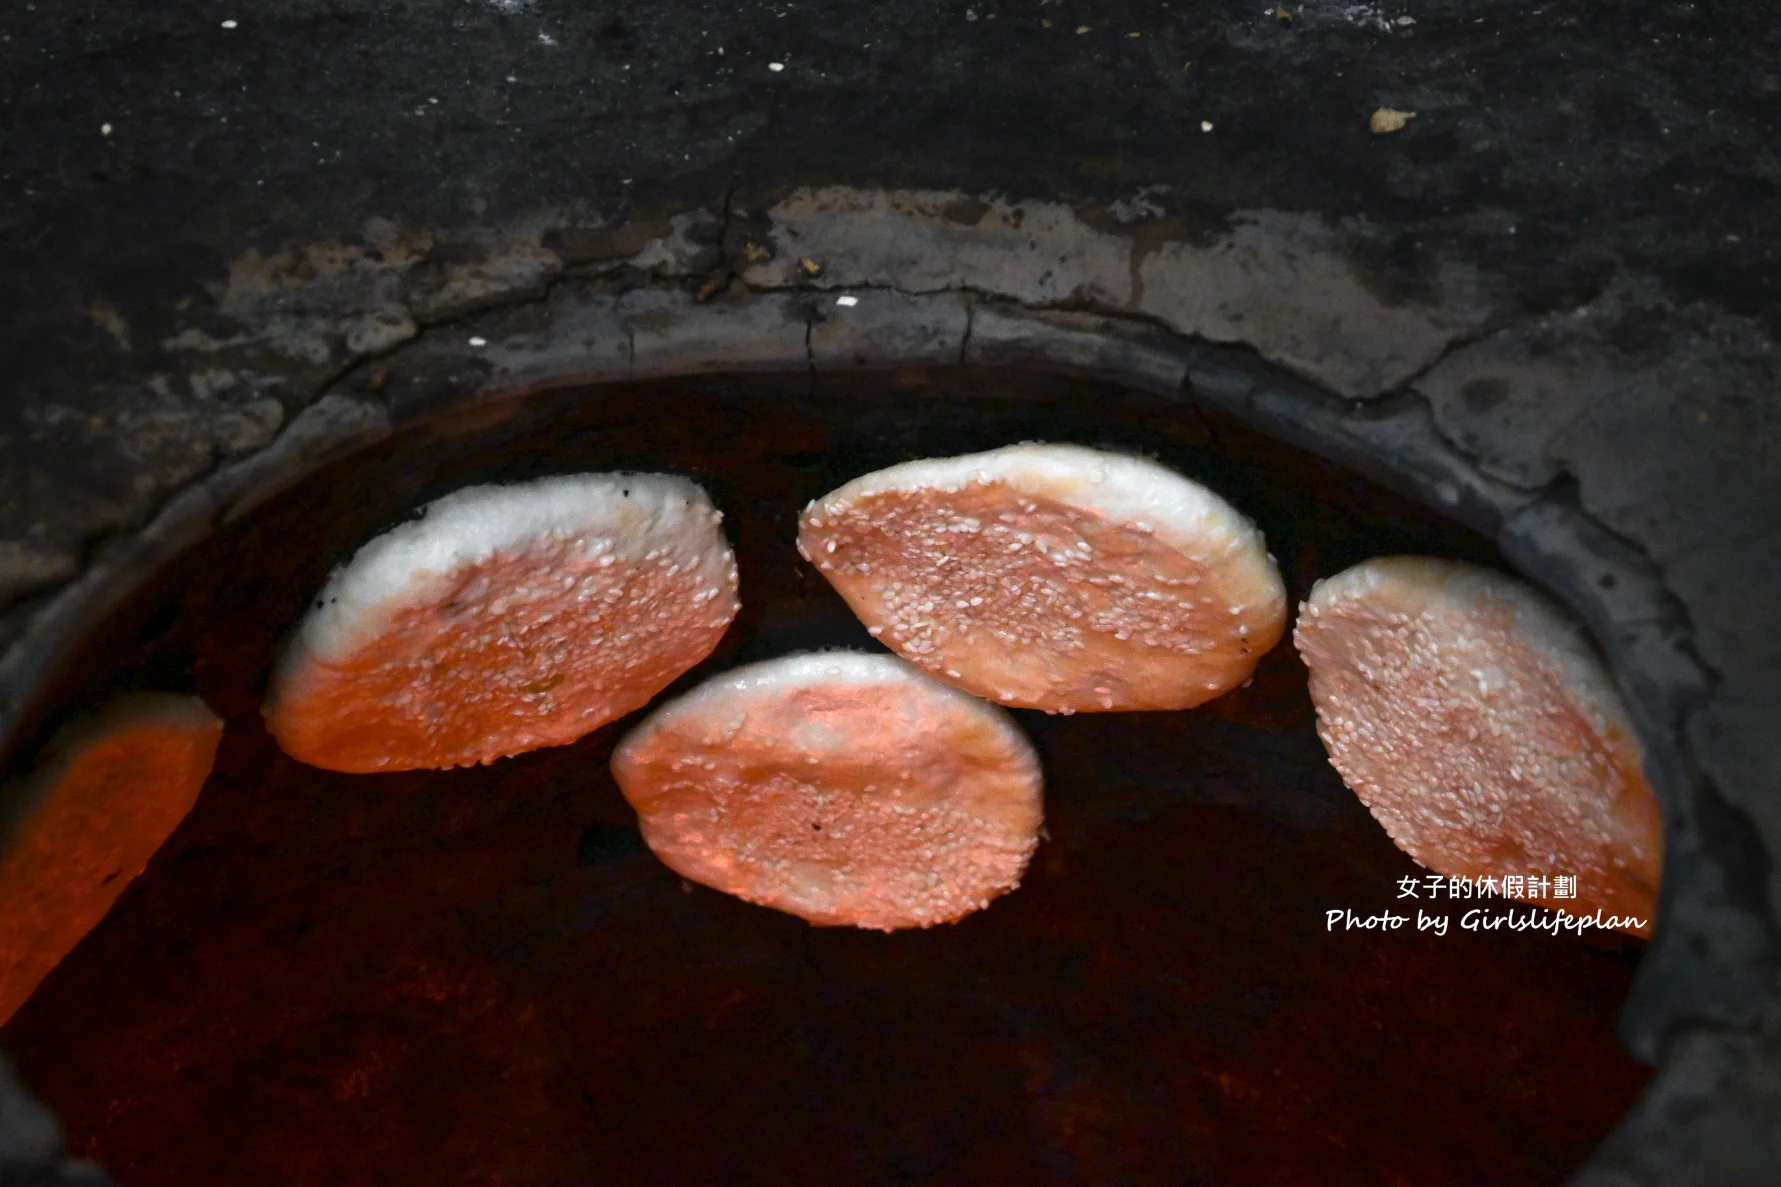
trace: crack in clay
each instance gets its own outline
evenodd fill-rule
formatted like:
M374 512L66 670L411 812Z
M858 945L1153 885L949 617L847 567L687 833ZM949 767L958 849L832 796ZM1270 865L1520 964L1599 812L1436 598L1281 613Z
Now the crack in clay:
M1506 325L1482 326L1470 331L1460 331L1439 352L1431 361L1408 376L1389 392L1382 393L1379 398L1399 392L1417 388L1427 377L1451 359L1458 352L1508 332L1513 326Z
M804 344L807 380L807 394L814 398L817 393L817 365L813 343L813 338L816 322L814 309L806 308L804 322Z
M1594 515L1581 500L1581 482L1574 472L1560 464L1553 478L1538 484L1521 484L1489 470L1475 453L1467 449L1442 428L1431 400L1421 391L1411 387L1402 394L1419 401L1427 408L1430 431L1448 451L1479 475L1509 489L1530 494L1530 506L1550 507L1572 513L1629 554L1637 575L1660 592L1674 619L1654 619L1650 622L1678 626L1684 636L1688 657L1707 678L1709 689L1686 712L1693 713L1723 681L1723 675L1703 658L1693 644L1695 629L1685 602L1667 583L1662 566L1644 545L1620 532ZM1505 529L1515 516L1504 523Z
M1509 332L1509 327L1500 327L1455 339L1438 357L1382 398L1417 399L1426 409L1428 426L1441 445L1478 475L1506 488L1530 494L1533 505L1551 507L1571 512L1631 555L1642 576L1661 593L1684 637L1688 657L1708 679L1709 689L1683 710L1681 722L1700 709L1723 680L1723 675L1699 655L1693 643L1695 629L1684 600L1666 583L1664 568L1642 544L1620 532L1594 515L1582 501L1580 478L1563 463L1555 463L1555 476L1538 485L1518 482L1489 468L1479 454L1465 446L1442 427L1433 400L1419 388L1422 381L1461 350ZM1566 428L1589 413L1593 403L1564 424Z

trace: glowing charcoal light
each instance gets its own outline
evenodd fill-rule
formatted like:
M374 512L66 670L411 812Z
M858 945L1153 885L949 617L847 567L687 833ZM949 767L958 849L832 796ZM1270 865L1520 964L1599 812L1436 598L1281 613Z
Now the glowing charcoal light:
M372 540L328 580L280 661L264 711L270 731L289 755L316 766L350 773L469 766L576 739L640 706L714 649L739 608L736 561L720 529L721 517L698 486L684 478L646 473L560 476L520 485L470 487L429 504L421 517Z
M1201 704L1241 684L1285 632L1285 587L1256 527L1215 493L1147 459L1073 446L1025 444L974 455L906 463L856 479L808 506L801 519L800 552L820 570L880 641L933 676L1005 705L1056 712L1181 709Z
M59 733L26 784L6 800L23 808L0 837L0 1023L11 1017L42 980L96 926L191 809L211 771L224 725L199 698L159 693L131 693Z
M1016 887L1037 844L1042 818L1042 779L1038 759L1027 739L1001 710L940 684L891 656L827 651L771 661L728 672L659 710L622 741L612 757L613 774L639 816L645 841L667 865L692 880L817 923L888 931L954 921Z
M1476 879L1537 876L1575 880L1575 897L1528 896L1573 914L1641 918L1647 926L1623 929L1648 935L1662 863L1661 814L1641 769L1641 749L1612 683L1582 633L1553 604L1519 582L1473 566L1428 558L1394 557L1371 560L1315 585L1296 626L1295 643L1308 667L1321 735L1334 766L1402 850L1438 874Z

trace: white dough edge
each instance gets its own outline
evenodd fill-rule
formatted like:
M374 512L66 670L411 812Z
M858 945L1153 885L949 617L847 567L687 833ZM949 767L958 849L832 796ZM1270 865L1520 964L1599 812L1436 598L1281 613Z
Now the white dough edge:
M843 513L851 502L885 493L915 493L928 490L959 491L973 484L998 483L1032 496L1053 499L1153 534L1161 542L1204 561L1249 549L1257 559L1268 557L1262 534L1253 522L1212 490L1148 458L1070 444L1025 443L974 454L910 461L855 478L806 507L805 518ZM1264 566L1279 599L1284 600L1284 585L1271 559Z
M1029 739L1006 710L931 677L895 655L844 650L831 650L791 655L745 665L716 676L652 712L615 746L612 762L615 769L630 762L634 749L645 744L651 735L682 720L709 721L713 713L746 709L747 705L776 702L788 694L820 688L896 685L908 686L926 698L975 717L996 731L1012 753L1026 763L1035 782L1041 778L1039 759Z
M1507 607L1527 644L1557 667L1564 688L1578 706L1589 715L1606 742L1616 733L1642 762L1643 749L1620 694L1599 654L1581 627L1553 600L1524 582L1476 565L1433 557L1393 556L1370 559L1314 584L1301 610L1301 620L1359 604L1382 616L1427 613L1435 609L1463 614L1491 604Z
M608 554L617 562L641 562L648 554L673 551L701 563L722 581L734 570L734 556L720 528L722 517L699 484L681 476L648 473L601 473L554 476L517 484L469 486L426 504L420 516L372 539L332 573L291 640L274 684L305 659L324 663L344 659L383 629L394 610L428 599L430 584L461 569L487 561L498 553L526 551L585 537L590 554Z

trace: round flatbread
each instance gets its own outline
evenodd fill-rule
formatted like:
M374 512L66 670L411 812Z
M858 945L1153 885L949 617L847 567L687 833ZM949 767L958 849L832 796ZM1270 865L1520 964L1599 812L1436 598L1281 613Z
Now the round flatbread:
M736 561L720 529L721 516L696 483L655 473L558 476L518 485L470 487L427 505L421 517L372 540L329 579L280 660L264 710L269 729L287 753L308 764L347 773L446 768L484 763L541 747L568 743L637 708L714 650L739 608Z
M979 454L906 463L856 479L808 506L801 519L799 546L881 642L937 678L1004 705L1057 712L1179 709L1201 704L1241 684L1284 633L1285 586L1256 526L1211 491L1149 460L1075 446L1027 444Z
M193 806L213 766L224 725L199 698L156 693L132 693L122 697L56 735L35 772L5 798L15 813L0 839L0 1024L27 1000L40 982L101 920Z
M1575 914L1633 917L1646 925L1624 929L1648 935L1661 869L1661 813L1641 768L1641 749L1613 684L1581 631L1552 603L1520 582L1477 567L1428 558L1396 557L1371 560L1315 585L1298 618L1294 641L1308 667L1320 732L1333 764L1401 849L1438 874L1472 879L1535 876L1575 878L1575 899L1526 896Z
M1016 887L1036 846L1042 821L1042 775L1034 749L1006 713L943 685L891 656L828 651L751 665L717 677L651 715L620 743L611 762L618 784L639 815L644 839L663 861L686 878L817 923L888 931L954 921Z

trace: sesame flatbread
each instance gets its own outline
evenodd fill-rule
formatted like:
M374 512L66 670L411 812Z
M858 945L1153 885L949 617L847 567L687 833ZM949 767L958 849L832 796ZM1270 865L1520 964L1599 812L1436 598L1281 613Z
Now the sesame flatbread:
M1034 749L1005 712L937 682L892 656L830 651L761 663L725 673L651 715L619 744L611 766L653 852L685 878L817 923L888 931L955 921L1017 886L1038 841L1042 818L1042 776Z
M1575 879L1572 900L1540 895L1538 902L1576 914L1640 918L1647 925L1623 929L1648 934L1662 869L1661 812L1642 770L1640 746L1611 680L1584 635L1554 604L1522 583L1482 568L1429 558L1395 557L1368 561L1315 585L1295 628L1295 642L1310 671L1310 688L1330 760L1400 848L1424 866L1444 875L1474 879L1529 876Z
M1285 586L1256 526L1207 488L1147 459L1073 446L1027 444L974 455L910 462L858 478L809 505L801 520L799 546L882 643L937 678L1004 705L1058 712L1179 709L1201 704L1241 684L1285 632Z
M685 478L648 474L595 474L548 478L520 485L469 487L428 505L423 516L367 543L319 592L277 667L264 711L271 733L291 756L321 768L360 773L473 765L547 746L569 743L642 705L714 650L739 608L736 561L720 529L721 516L698 486Z

